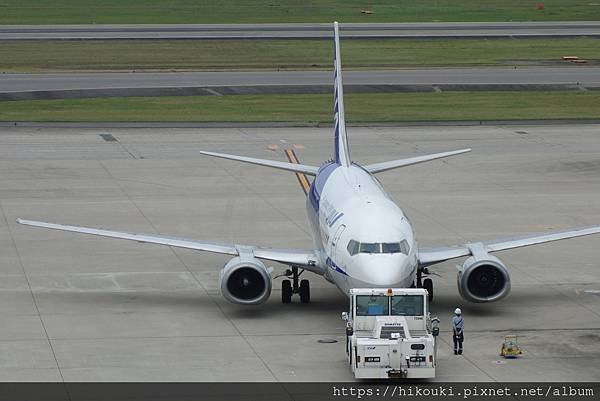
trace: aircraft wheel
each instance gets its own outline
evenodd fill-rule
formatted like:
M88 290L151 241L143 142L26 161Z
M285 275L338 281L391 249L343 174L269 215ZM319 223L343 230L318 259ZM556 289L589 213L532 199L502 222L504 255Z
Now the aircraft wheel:
M299 292L301 303L309 303L310 301L310 288L309 281L307 280L301 280L300 285Z
M283 280L282 283L282 293L281 291L282 299L282 303L287 304L291 303L292 295L292 288L291 281L289 280Z
M423 288L427 290L428 292L428 299L430 303L433 299L433 282L431 279L427 278L428 279L423 280Z

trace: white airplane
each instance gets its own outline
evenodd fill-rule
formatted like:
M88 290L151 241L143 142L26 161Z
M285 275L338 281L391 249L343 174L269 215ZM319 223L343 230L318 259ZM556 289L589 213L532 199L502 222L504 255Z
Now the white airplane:
M314 250L275 249L244 245L211 242L154 235L138 234L17 219L20 224L196 250L233 255L220 272L219 286L224 297L234 303L249 305L261 304L269 298L272 287L272 269L266 267L262 260L279 262L290 267L284 274L293 280L282 280L282 301L289 304L294 293L299 294L302 304L310 301L309 280L299 280L300 274L305 270L318 274L337 286L346 295L351 288L368 287L398 288L423 287L429 291L429 297L433 298L433 281L427 275L429 266L452 259L469 256L458 270L458 287L461 297L472 302L489 302L499 300L509 294L511 281L508 269L492 252L592 234L600 233L600 225L558 232L535 234L514 238L470 243L434 249L418 248L413 227L407 217L385 192L374 174L393 169L469 152L470 148L361 166L351 160L345 125L338 22L334 26L334 84L335 144L334 159L319 167L300 164L295 159L291 163L208 152L202 154L295 172L304 181L307 194L306 209L312 230ZM313 183L309 185L305 175L314 176Z

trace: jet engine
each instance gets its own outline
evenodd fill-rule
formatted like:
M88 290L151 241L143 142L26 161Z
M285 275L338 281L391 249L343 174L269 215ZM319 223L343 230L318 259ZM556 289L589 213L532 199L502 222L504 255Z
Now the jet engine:
M253 305L261 304L269 298L272 287L272 283L269 271L261 261L253 257L238 257L232 259L225 265L221 271L219 279L219 285L222 295L229 301L236 304Z
M497 258L484 252L483 255L469 257L463 264L458 273L457 282L460 295L465 299L472 302L491 302L499 300L507 296L511 288L509 271L505 265Z

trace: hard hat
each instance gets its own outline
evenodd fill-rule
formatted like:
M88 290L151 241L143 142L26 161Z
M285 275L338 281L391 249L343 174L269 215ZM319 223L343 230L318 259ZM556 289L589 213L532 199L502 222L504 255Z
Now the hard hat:
M454 312L456 315L460 315L462 312L460 308L456 308Z

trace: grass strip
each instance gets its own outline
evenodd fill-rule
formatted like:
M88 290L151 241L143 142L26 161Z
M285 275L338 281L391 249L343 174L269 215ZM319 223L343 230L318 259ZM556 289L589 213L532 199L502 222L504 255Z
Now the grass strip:
M546 21L569 20L600 20L600 8L596 2L588 0L487 0L382 0L367 3L363 0L223 0L217 1L197 0L54 0L0 0L0 24L73 24L184 23L273 23L296 22L330 22L334 20L345 22L400 22L423 21ZM373 14L363 14L362 10L370 10ZM544 3L543 9L539 9L538 3Z
M250 69L331 69L332 49L330 41L308 40L221 40L157 41L128 40L124 41L10 41L0 42L0 71L9 72L78 71L105 70L203 70ZM587 60L589 64L600 64L600 39L577 38L573 39L499 39L401 40L397 39L379 40L349 40L342 43L344 68L384 68L454 66L532 65L564 65L561 56L576 55Z
M332 95L240 95L217 97L141 97L19 101L0 103L0 121L81 122L290 122L313 123L330 122L332 118ZM346 117L349 122L367 123L372 122L492 120L562 119L600 119L600 91L551 91L547 92L453 92L431 93L346 94Z

